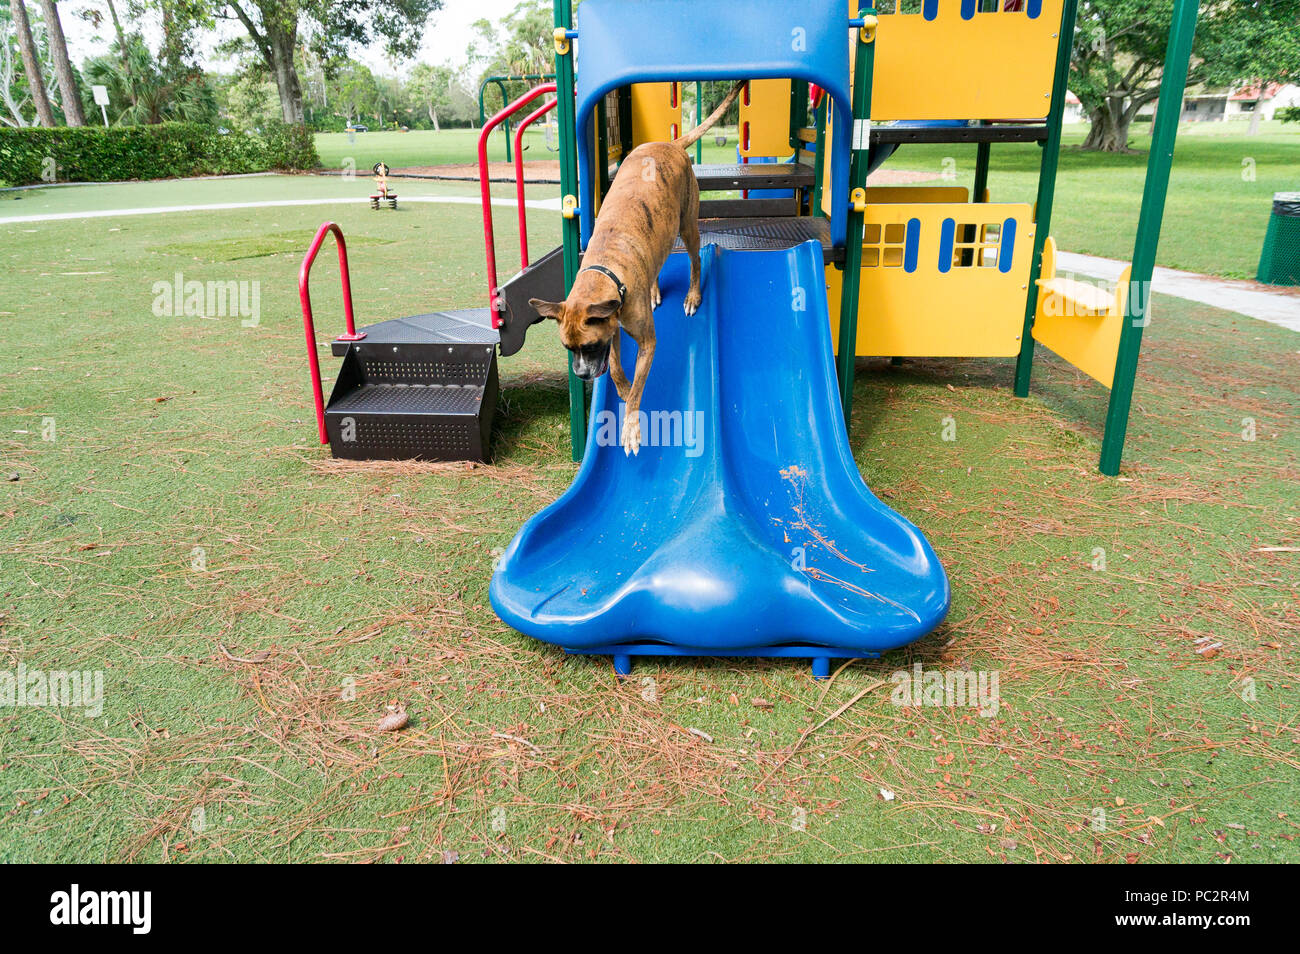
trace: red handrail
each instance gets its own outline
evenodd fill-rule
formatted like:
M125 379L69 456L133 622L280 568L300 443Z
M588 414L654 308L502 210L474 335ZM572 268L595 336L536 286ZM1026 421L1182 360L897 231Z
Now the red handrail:
M514 136L517 209L520 237L521 269L526 269L529 264L528 244L526 226L526 211L525 207L522 136L526 127L557 106L558 99L553 99L518 123Z
M499 299L496 278L496 266L491 206L490 183L488 168L487 149L488 136L494 128L515 112L539 96L556 91L556 83L545 83L534 88L508 105L490 119L482 128L478 143L478 157L483 211L489 302L492 313L492 326L498 329L501 325L500 315L501 305Z
M346 332L336 340L353 341L364 339L366 335L355 330L353 309L345 241L340 227L332 222L325 222L318 229L300 268L299 285L308 355L319 438L322 445L328 443L325 424L324 404L309 288L309 278L311 267L327 235L331 232L335 235L339 259L346 327Z

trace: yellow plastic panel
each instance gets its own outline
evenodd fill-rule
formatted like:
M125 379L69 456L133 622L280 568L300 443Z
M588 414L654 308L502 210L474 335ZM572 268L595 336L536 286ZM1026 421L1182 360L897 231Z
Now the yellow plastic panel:
M955 186L867 186L867 203L913 203L917 202L958 203L965 203L969 201L969 190L965 187Z
M682 135L680 83L645 83L631 85L632 139L634 147L647 142L660 142L669 141Z
M1049 237L1045 244L1037 310L1033 332L1034 339L1108 388L1112 386L1126 304L1131 268L1125 268L1113 290L1106 293L1104 303L1097 287L1057 276L1055 268L1055 242ZM1098 305L1107 305L1101 314L1097 313Z
M914 203L867 206L856 354L864 356L922 356L1009 357L1019 354L1034 231L1028 204ZM948 217L956 221L958 237L947 272L940 271L941 225ZM828 265L826 273L832 328L837 336L842 273ZM1002 223L1009 218L1016 223L1008 273L1000 270L998 259L1003 256ZM906 271L906 230L911 219L917 219L917 257L915 271Z
M740 154L745 157L764 156L788 157L793 150L789 143L791 82L783 79L750 80L747 91L742 93L739 116Z
M920 12L880 14L876 45L871 116L873 121L916 119L1044 119L1049 111L1063 0L1042 0L1040 16L1030 19L1022 2L1019 10L1005 10L1005 0L996 12L975 13L969 21L961 18L961 0L939 0L936 18L928 22ZM913 9L920 4L908 3L903 9Z

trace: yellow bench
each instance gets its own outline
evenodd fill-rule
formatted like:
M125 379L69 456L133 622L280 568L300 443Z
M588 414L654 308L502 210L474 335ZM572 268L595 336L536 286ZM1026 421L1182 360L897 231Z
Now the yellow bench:
M1108 388L1112 385L1121 332L1126 310L1131 266L1125 268L1112 291L1089 283L1057 275L1056 242L1049 236L1045 241L1038 285L1039 291L1033 333L1034 339Z

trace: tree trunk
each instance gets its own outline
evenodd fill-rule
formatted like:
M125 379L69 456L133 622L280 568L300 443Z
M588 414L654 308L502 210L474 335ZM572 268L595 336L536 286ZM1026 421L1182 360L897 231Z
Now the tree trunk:
M1129 151L1127 146L1129 127L1136 110L1132 108L1125 108L1124 94L1108 95L1102 103L1091 111L1090 116L1091 125L1083 146L1085 150L1123 153Z
M124 74L127 80L128 94L133 106L137 105L137 96L130 61L126 37L116 10L113 0L107 0L107 4L116 35Z
M428 109L428 114L434 128L435 133L436 132L440 131L439 121L436 110L430 102Z
M304 120L302 92L293 58L295 43L295 33L279 29L268 29L266 38L270 53L269 66L277 88L284 122L292 124L301 124Z
M1262 118L1262 113L1261 109L1262 103L1257 101L1256 105L1251 117L1247 135L1251 136L1258 135Z
M13 127L24 128L29 125L21 109L21 104L17 101L14 82L17 77L15 70L16 64L12 47L7 43L0 43L0 100L3 100L6 110L9 114L8 118L0 116L0 123Z
M10 7L30 94L35 107L40 125L51 128L55 126L53 111L46 93L25 7L23 0L10 0Z
M40 0L51 52L62 100L62 106L66 121L69 126L85 126L85 121L79 91L69 58L65 39L55 0Z

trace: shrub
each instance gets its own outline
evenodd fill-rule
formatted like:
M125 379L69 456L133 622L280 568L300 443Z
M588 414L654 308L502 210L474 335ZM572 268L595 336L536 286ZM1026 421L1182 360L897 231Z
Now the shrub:
M1276 112L1276 118L1280 119L1283 123L1300 123L1300 106L1293 106L1279 109Z
M315 145L314 134L303 124L288 124L277 120L266 124L263 133L267 149L266 158L269 168L287 170L301 170L315 168L321 164Z
M116 181L255 172L271 169L306 169L319 164L311 135L303 127L277 124L260 136L190 123L167 123L119 127L0 128L0 179L16 185L48 181Z

